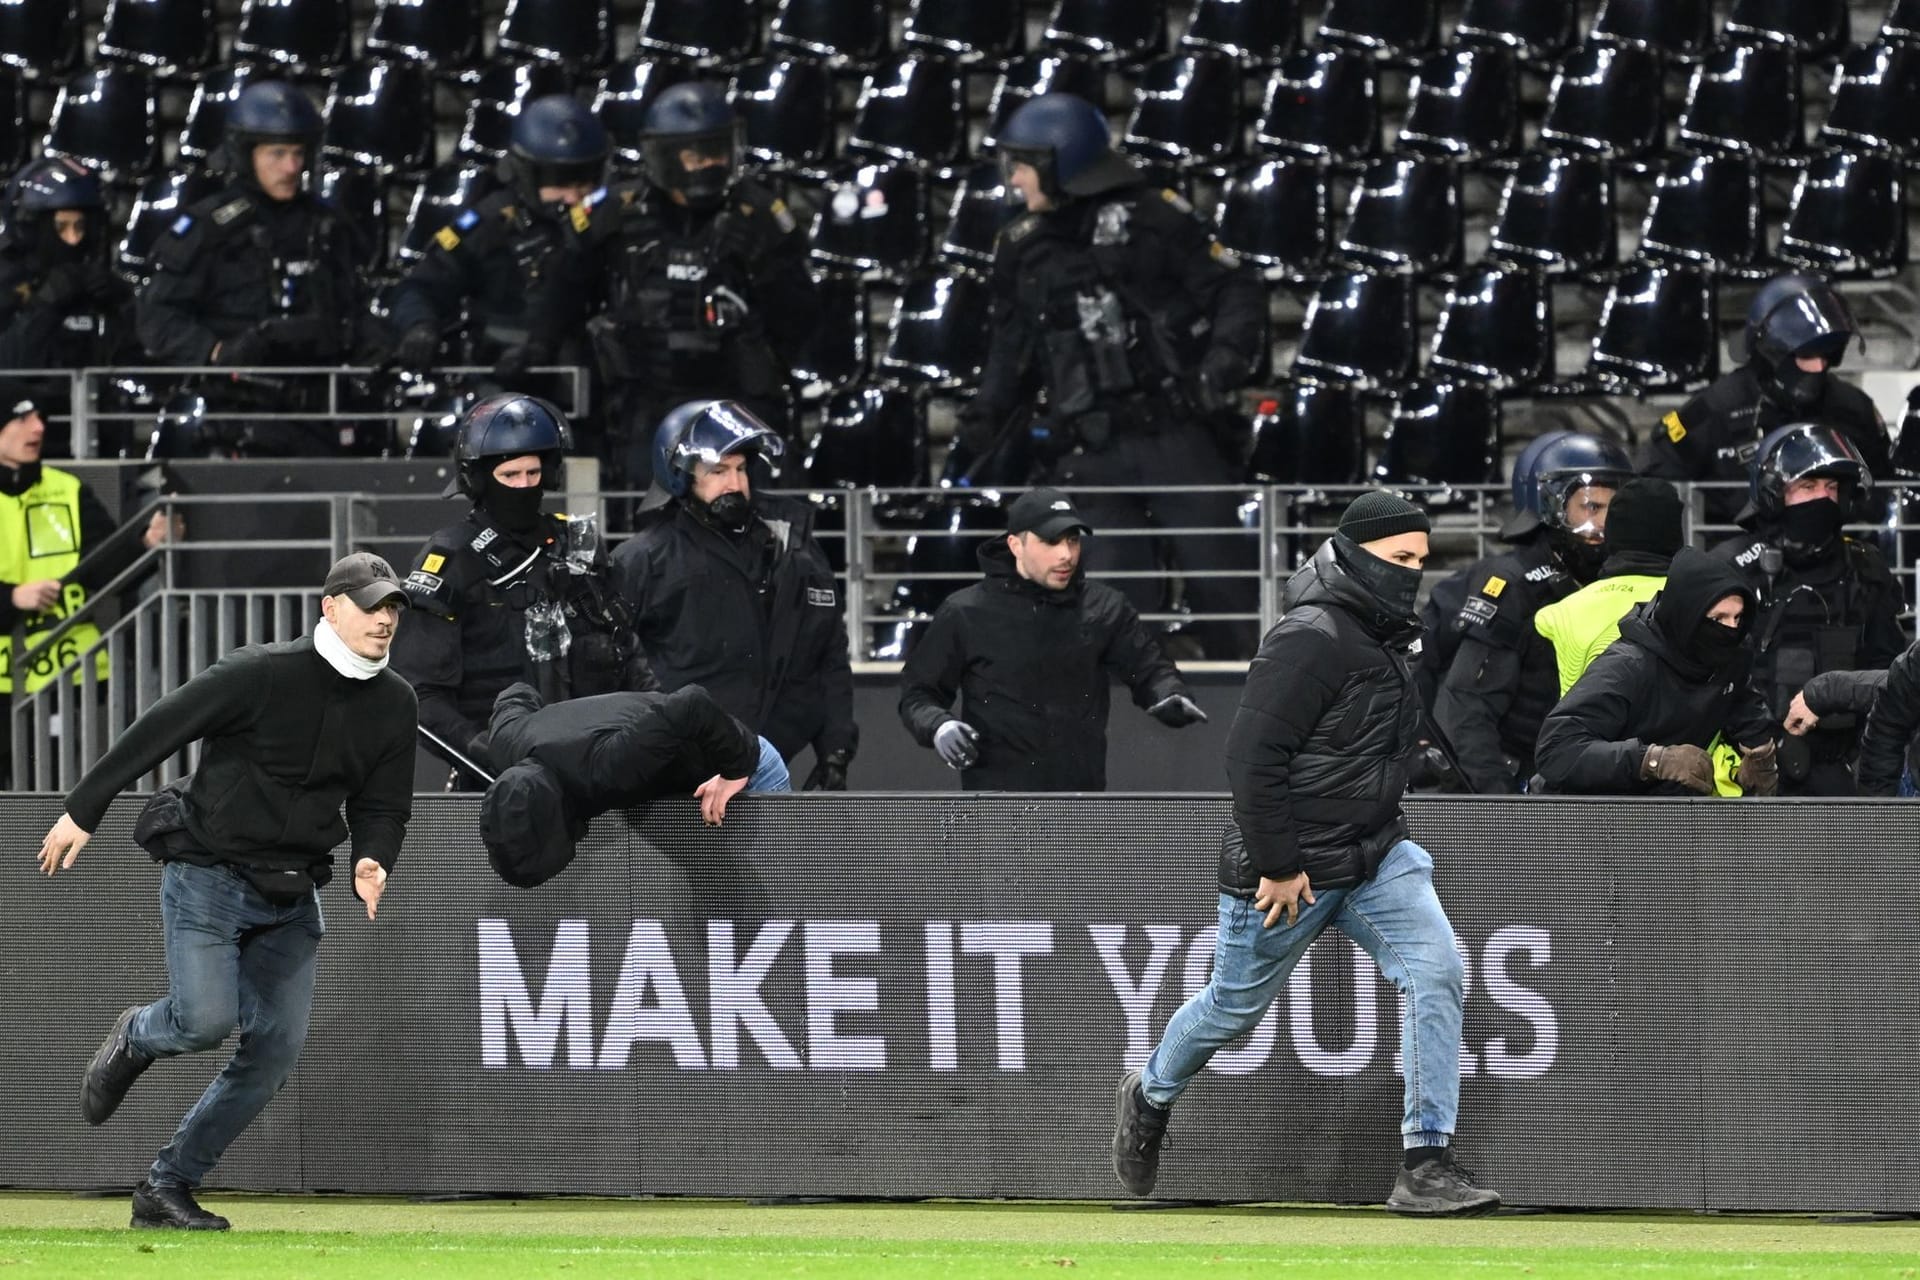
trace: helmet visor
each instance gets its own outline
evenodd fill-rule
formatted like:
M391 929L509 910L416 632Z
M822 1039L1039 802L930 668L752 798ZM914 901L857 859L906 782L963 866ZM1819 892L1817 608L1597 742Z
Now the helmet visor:
M1593 540L1602 536L1603 526L1595 519L1584 517L1578 525L1569 523L1568 503L1579 490L1591 487L1600 487L1616 491L1632 477L1630 472L1607 468L1585 468L1542 472L1538 479L1542 522L1551 528L1560 528L1586 539Z
M649 176L660 187L693 195L718 195L730 182L738 162L740 127L736 124L697 133L664 134L644 138L643 155Z
M690 475L695 474L695 464L717 465L726 456L745 453L771 458L783 456L786 443L762 422L727 402L716 402L708 407L705 413L674 446L671 459L674 466Z
M1787 357L1819 355L1835 361L1857 332L1857 327L1844 301L1831 290L1817 289L1792 295L1782 300L1763 319L1757 340L1761 355L1776 362Z
M1871 484L1870 476L1858 452L1846 439L1830 428L1817 426L1791 432L1777 444L1767 466L1787 484L1809 478L1829 477L1852 483L1863 488Z

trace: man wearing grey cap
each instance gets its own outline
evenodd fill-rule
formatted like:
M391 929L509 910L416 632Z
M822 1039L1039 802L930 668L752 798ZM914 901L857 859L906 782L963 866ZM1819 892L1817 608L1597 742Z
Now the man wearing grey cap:
M353 890L373 919L409 821L418 705L410 684L385 668L406 596L391 567L378 556L359 552L336 562L326 579L319 620L308 638L241 648L158 701L134 722L67 797L66 810L44 840L38 856L47 876L71 867L117 794L197 739L203 743L196 772L153 796L134 827L134 838L163 867L160 897L170 989L162 999L123 1011L86 1069L81 1088L81 1114L96 1126L112 1115L137 1077L159 1058L215 1049L238 1023L241 1036L235 1055L182 1122L133 1196L132 1226L223 1231L230 1223L196 1204L192 1191L291 1074L308 1029L318 942L325 931L317 890L332 878L332 849L351 835Z
M1127 599L1112 588L1086 580L1080 568L1082 538L1093 531L1064 491L1044 488L1026 492L1009 506L1008 535L982 545L978 557L987 578L943 601L903 667L900 715L915 739L961 773L965 790L1104 791L1110 681L1117 678L1131 688L1135 702L1169 727L1178 728L1207 719ZM962 701L959 716L950 711L957 693Z

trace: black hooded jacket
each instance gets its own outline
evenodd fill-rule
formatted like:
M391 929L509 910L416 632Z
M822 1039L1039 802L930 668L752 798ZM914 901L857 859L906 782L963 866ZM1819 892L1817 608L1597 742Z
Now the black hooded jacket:
M1705 616L1716 602L1732 594L1744 600L1743 631L1749 631L1756 609L1755 595L1732 565L1688 547L1673 558L1665 587L1653 600L1635 607L1621 623L1621 638L1594 661L1544 721L1536 757L1540 775L1553 791L1600 794L1691 795L1679 784L1641 779L1641 768L1648 746L1687 744L1707 748L1717 734L1744 749L1772 740L1775 726L1762 695L1750 682L1751 652L1746 644L1715 666L1702 655L1698 641L1702 628L1718 625Z
M1420 636L1419 619L1410 611L1402 617L1352 571L1353 557L1371 554L1336 537L1329 540L1285 586L1285 615L1265 637L1255 658L1228 738L1226 767L1233 796L1233 819L1222 850L1221 889L1244 897L1253 894L1261 877L1283 879L1304 871L1315 888L1348 887L1371 878L1390 849L1408 834L1400 803L1408 780L1408 759L1420 734L1421 708L1415 693L1410 650Z
M899 710L907 729L922 746L932 746L938 728L957 717L981 733L981 762L961 774L965 790L1098 791L1105 789L1110 683L1115 678L1129 686L1142 709L1187 689L1124 595L1077 572L1066 588L1054 591L1019 576L1006 540L994 537L981 547L977 557L987 577L945 600L904 665ZM956 692L962 700L958 717L951 711Z

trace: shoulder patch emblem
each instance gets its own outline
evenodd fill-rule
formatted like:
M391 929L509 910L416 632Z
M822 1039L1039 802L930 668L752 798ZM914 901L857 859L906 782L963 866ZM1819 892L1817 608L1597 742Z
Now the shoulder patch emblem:
M1174 190L1170 188L1162 188L1161 195L1164 201L1183 213L1188 214L1193 213L1193 207L1191 203Z
M1482 597L1474 596L1466 600L1455 622L1456 630L1464 630L1470 626L1485 626L1493 621L1498 613L1498 607Z
M1003 227L1000 234L1009 243L1016 243L1031 233L1039 224L1038 218L1030 214L1025 214Z
M480 221L480 216L477 211L470 208L461 212L455 220L454 227L460 231L469 231Z
M181 214L171 225L171 233L177 237L185 235L194 224L194 218L188 214Z
M584 232L589 226L591 219L590 207L583 202L572 206L569 212L570 221L575 231Z
M434 240L437 245L444 250L450 252L456 249L461 242L461 238L452 226L442 228L435 233Z
M1130 221L1132 210L1126 203L1113 202L1104 206L1098 212L1091 242L1096 246L1124 245L1130 241Z
M443 580L438 576L423 569L411 572L403 585L405 589L429 595L437 594L443 588Z
M437 553L432 553L425 557L421 565L421 571L431 574L438 573L444 565L445 561L444 555Z
M783 234L790 234L795 230L797 225L796 220L786 204L782 199L776 198L769 207L769 211L777 225Z
M242 198L230 202L214 210L211 215L214 222L218 225L224 226L245 213L252 207L249 200Z
M1489 577L1480 592L1489 598L1498 599L1505 589L1508 583L1504 579L1496 575Z
M1687 429L1680 419L1676 411L1670 411L1662 418L1662 424L1671 443L1678 444L1687 436Z

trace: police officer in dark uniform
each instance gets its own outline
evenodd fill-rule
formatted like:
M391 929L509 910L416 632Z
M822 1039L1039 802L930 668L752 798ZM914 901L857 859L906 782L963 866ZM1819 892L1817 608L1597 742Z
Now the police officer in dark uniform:
M756 179L738 172L738 121L719 83L689 82L668 88L651 104L643 123L644 179L617 187L594 211L593 237L608 243L608 309L587 326L612 406L608 458L615 487L643 490L650 484L653 432L670 409L694 399L733 398L777 430L786 427L786 382L818 318L819 294L806 268L807 238L780 196Z
M227 111L222 157L232 181L225 189L189 207L161 237L154 251L154 275L138 298L137 332L148 353L159 362L188 366L335 365L373 346L373 325L359 267L364 258L353 223L303 186L321 131L321 117L303 91L281 80L249 84ZM213 407L318 410L327 403L326 387L316 380L233 375L218 383ZM246 424L235 446L256 456L339 452L340 427L330 422L259 422Z
M600 196L608 150L607 134L595 115L569 95L554 94L528 102L512 124L508 154L498 167L503 186L459 213L435 234L425 256L393 291L392 322L400 337L392 358L405 369L424 370L440 360L443 340L461 319L463 305L470 312L472 361L493 364L493 380L503 388L520 386L532 365L580 362L580 329L597 286L583 247L593 201Z
M632 612L642 645L663 690L699 684L726 710L769 741L788 763L811 744L816 759L804 789L843 790L858 743L846 627L832 568L811 534L811 506L755 495L748 465L785 448L778 434L735 401L695 401L671 411L656 432L652 490L643 504L636 532L613 553L614 581Z
M1640 471L1674 481L1747 481L1755 449L1763 438L1781 426L1804 422L1822 422L1845 436L1873 475L1891 475L1888 427L1863 391L1833 375L1858 329L1841 296L1816 275L1790 274L1772 278L1757 292L1749 308L1744 334L1746 362L1661 420L1662 429L1652 434ZM1717 523L1734 522L1745 502L1739 490L1707 490L1707 518Z
M521 394L482 399L463 415L456 447L455 476L445 495L465 494L473 503L465 518L431 535L404 583L414 613L393 651L393 665L415 688L429 748L459 767L456 752L484 768L488 763L486 728L497 694L515 682L529 682L548 700L654 687L626 610L611 589L604 549L593 517L570 518L541 512L543 493L558 486L571 432L563 414L549 402ZM457 766L456 789L477 789L479 779Z
M1070 94L1036 96L1012 115L997 144L1029 212L1004 227L994 250L991 348L978 393L960 415L958 469L985 476L996 452L1011 444L1035 391L1045 387L1046 415L1030 429L1036 450L1052 460L1047 479L1061 487L1231 485L1240 473L1221 441L1233 433L1232 393L1246 381L1265 342L1266 297L1259 280L1225 252L1178 194L1150 188L1130 162L1113 152L1105 118L1094 106ZM1083 513L1098 527L1232 528L1239 524L1234 495L1166 493L1151 496L1075 494ZM1245 537L1180 537L1175 550L1179 568L1206 571L1253 568L1257 548ZM1248 612L1257 590L1250 578L1189 577L1186 597L1197 612ZM1153 539L1111 536L1098 549L1094 573L1156 568ZM1207 625L1197 637L1213 658L1249 656L1256 636L1249 622ZM1161 608L1156 585L1138 579L1114 581L1143 612Z
M1633 474L1627 452L1613 441L1572 432L1553 432L1538 438L1525 448L1513 467L1515 516L1501 532L1514 549L1480 562L1467 572L1465 598L1446 629L1427 622L1439 649L1454 648L1435 696L1434 718L1474 793L1512 795L1533 772L1534 745L1543 718L1559 699L1558 667L1553 646L1534 626L1537 611L1597 579L1603 558L1606 515L1614 491Z
M1711 552L1741 572L1760 601L1754 634L1754 683L1764 692L1775 719L1784 723L1796 709L1806 709L1800 693L1811 678L1827 671L1884 670L1907 646L1897 618L1903 606L1899 588L1877 547L1842 533L1842 522L1858 511L1872 484L1872 476L1849 439L1827 424L1799 423L1775 429L1762 443L1751 465L1750 504L1740 521L1752 534L1715 545ZM1854 795L1851 766L1858 749L1860 725L1854 715L1834 714L1821 717L1813 732L1782 736L1780 762L1783 795Z

